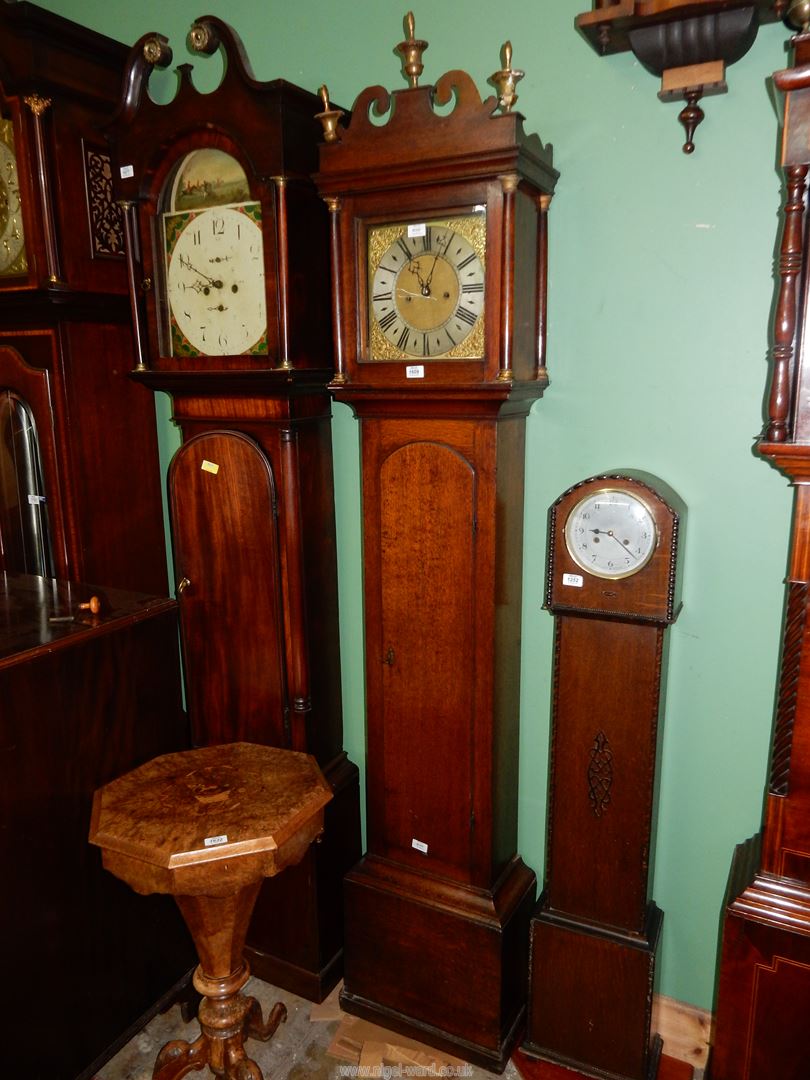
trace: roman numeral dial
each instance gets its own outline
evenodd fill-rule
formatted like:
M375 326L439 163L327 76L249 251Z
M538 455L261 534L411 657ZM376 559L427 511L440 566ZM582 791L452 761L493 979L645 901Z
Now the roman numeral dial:
M484 209L447 219L371 227L368 234L369 308L368 359L374 361L419 358L426 360L477 358L483 355L486 219Z

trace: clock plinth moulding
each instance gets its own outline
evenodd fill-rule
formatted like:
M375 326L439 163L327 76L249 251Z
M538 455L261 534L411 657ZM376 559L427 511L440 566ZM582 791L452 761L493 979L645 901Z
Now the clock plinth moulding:
M806 1075L809 1061L805 1030L807 1011L810 1007L810 698L807 694L810 579L810 413L808 406L808 250L806 236L810 158L806 135L810 106L810 9L805 2L791 5L791 15L804 29L793 38L794 66L774 74L774 83L785 95L781 161L786 179L767 424L756 449L788 477L795 490L779 681L762 831L737 847L733 857L724 906L714 1041L710 1067L711 1080L773 1080Z
M658 479L639 473L616 472L594 477L567 490L550 510L546 606L555 616L551 762L545 885L531 924L529 1016L523 1052L591 1075L619 1080L653 1080L658 1074L662 1039L650 1031L654 969L663 915L649 896L651 837L657 793L658 716L667 629L680 609L680 547L686 512L681 499Z
M221 84L204 95L194 87L191 64L180 65L178 91L170 103L159 105L146 92L152 68L172 63L168 40L157 33L144 35L131 51L118 112L107 131L115 151L117 195L124 209L131 302L138 359L133 379L172 395L174 417L184 440L169 469L170 506L188 705L196 743L246 740L313 753L336 794L326 813L325 837L290 874L264 883L248 935L248 958L257 976L319 1001L340 977L342 957L341 877L360 854L358 773L343 751L329 383L333 370L329 285L329 217L309 178L316 167L320 126L314 117L319 98L283 80L256 81L236 32L210 15L192 25L188 47L199 55L226 54Z
M494 79L500 98L483 101L467 73L451 70L433 86L419 84L426 42L415 37L412 15L406 18L406 38L398 47L409 88L389 93L378 85L360 93L348 125L336 116L324 88L320 114L325 134L316 181L331 213L334 318L337 362L332 392L352 407L361 425L367 724L368 853L346 877L345 1008L490 1068L503 1070L524 1019L529 916L535 899L535 875L517 855L517 774L525 417L546 388L546 217L557 177L549 147L523 132L522 117L512 110L518 77L507 49Z

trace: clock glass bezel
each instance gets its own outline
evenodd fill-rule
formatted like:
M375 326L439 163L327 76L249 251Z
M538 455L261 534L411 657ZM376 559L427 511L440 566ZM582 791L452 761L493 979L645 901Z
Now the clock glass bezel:
M478 361L485 357L487 265L487 206L477 204L419 215L412 214L363 222L362 248L365 252L365 304L364 337L359 358L361 363L434 363L438 361ZM439 312L438 321L431 321L430 314L435 307ZM413 304L413 313L403 314L405 304ZM399 294L399 307L394 299Z
M659 545L660 537L654 512L649 504L635 492L620 487L608 485L589 492L576 502L568 514L564 526L564 539L567 553L578 567L591 576L614 581L634 576L648 565ZM652 538L648 548L639 558L637 562L623 570L612 571L595 567L587 562L577 547L574 530L578 525L579 516L587 504L596 502L600 497L617 494L624 499L641 507L649 522L652 534ZM612 530L607 530L609 538L616 541L621 547L629 547L629 540L613 536Z

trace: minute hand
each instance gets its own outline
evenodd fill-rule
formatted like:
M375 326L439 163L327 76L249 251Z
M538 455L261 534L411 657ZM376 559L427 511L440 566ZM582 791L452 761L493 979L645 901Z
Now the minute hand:
M638 556L626 545L620 541L613 531L614 530L603 530L596 528L594 528L588 531L601 535L606 535L613 539L621 548L625 552L633 557L634 559L638 560Z

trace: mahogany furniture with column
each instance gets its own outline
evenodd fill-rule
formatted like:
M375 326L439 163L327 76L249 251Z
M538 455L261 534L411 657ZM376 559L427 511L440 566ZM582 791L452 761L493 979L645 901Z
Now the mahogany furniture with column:
M795 66L776 73L773 80L785 96L782 160L786 183L768 422L757 449L795 485L783 643L764 822L761 832L738 847L733 858L725 903L713 1051L710 1066L712 1080L804 1080L810 1071L806 1021L810 1012L810 651L810 361L808 246L807 242L810 100L810 27L793 38ZM797 22L810 18L810 6L793 4Z
M2 1011L11 1026L3 1048L4 1074L66 1080L95 1077L106 1060L160 1008L166 1008L188 982L194 961L194 949L174 905L164 897L139 898L103 870L97 853L86 844L93 792L99 786L156 755L188 747L187 726L180 699L176 604L171 600L31 576L0 574L0 857L4 883L0 899L4 972ZM97 615L87 606L95 594L102 605Z
M129 378L133 357L121 215L113 199L109 150L100 129L115 109L127 54L125 46L29 3L0 0L0 569L53 576L160 594L167 591L166 559L153 396Z
M108 131L114 147L116 191L124 207L137 365L133 378L152 389L170 392L184 442L170 466L169 493L187 699L196 744L244 740L314 753L336 796L326 812L325 840L288 873L263 885L248 937L248 951L257 976L319 1001L339 978L342 964L342 875L360 856L359 773L343 751L329 382L333 364L329 297L328 216L309 176L317 167L318 98L282 80L259 82L253 76L240 39L223 21L208 16L192 25L189 45L199 56L224 53L225 69L221 84L211 93L196 92L190 64L180 66L178 92L171 102L158 106L146 90L153 68L171 63L171 51L161 34L146 34L131 50L118 112Z
M299 862L323 829L324 805L332 799L332 792L311 755L243 742L203 748L158 757L101 788L95 795L89 841L101 847L104 866L140 894L167 893L174 896L194 939L200 962L194 974L194 986L203 997L199 1010L201 1034L192 1044L179 1039L166 1044L158 1054L153 1080L174 1080L205 1067L226 1080L262 1080L262 1073L243 1048L246 1036L267 1040L286 1016L285 1005L277 1003L264 1022L258 1000L240 993L251 973L243 955L248 923L263 879Z
M546 214L557 177L550 148L523 131L521 115L511 112L517 78L508 42L495 77L500 96L482 101L468 74L450 71L433 86L418 86L423 49L408 15L406 40L398 46L410 87L390 94L377 85L360 94L347 127L323 90L324 143L317 182L332 214L333 295L338 356L334 394L352 406L361 424L367 719L368 854L346 877L345 1008L480 1064L503 1070L526 1012L528 922L535 895L535 876L516 853L520 642L525 417L545 388Z

